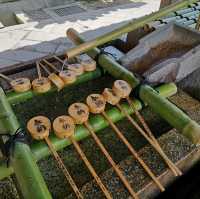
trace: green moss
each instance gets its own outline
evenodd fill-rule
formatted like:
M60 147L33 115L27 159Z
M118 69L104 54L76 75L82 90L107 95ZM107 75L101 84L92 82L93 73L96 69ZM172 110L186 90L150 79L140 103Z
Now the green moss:
M18 194L15 186L11 177L7 177L9 178L6 178L0 181L0 198L3 199L20 199L19 195Z

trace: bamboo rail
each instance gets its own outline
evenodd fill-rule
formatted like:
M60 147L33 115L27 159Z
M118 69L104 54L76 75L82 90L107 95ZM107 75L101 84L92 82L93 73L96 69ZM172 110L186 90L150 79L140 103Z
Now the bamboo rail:
M50 194L42 176L34 158L29 146L27 144L17 141L14 146L13 153L10 158L11 167L12 167L17 179L24 198L34 199L38 198L43 199L50 199L52 198ZM20 126L15 115L14 114L11 107L6 98L6 96L2 88L0 88L0 113L1 111L0 120L0 126L1 130L5 133L9 133L12 135L15 133Z

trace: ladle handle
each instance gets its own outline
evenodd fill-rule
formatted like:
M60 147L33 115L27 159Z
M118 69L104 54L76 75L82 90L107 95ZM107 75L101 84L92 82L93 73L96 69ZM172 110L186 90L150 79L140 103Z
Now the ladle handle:
M43 60L44 62L54 70L56 71L54 72L60 72L53 64L44 59Z
M65 61L62 60L58 57L54 55L53 57L57 60L62 63L62 66L61 71L63 71L64 67L64 66L68 66L66 63L67 59L63 60Z
M175 175L175 176L179 175L180 177L182 174L182 173L178 167L169 159L162 149L156 138L154 136L145 120L139 112L135 107L130 98L131 97L127 97L127 100L129 104L136 116L137 117L144 128L144 129L148 135L148 136L154 143L158 148L159 150L160 155L162 156L168 165L169 167Z
M131 123L143 136L151 145L160 155L169 167L171 171L172 171L175 176L178 176L178 173L177 173L175 168L174 168L173 164L163 151L162 148L155 143L152 138L150 138L147 134L143 129L143 128L139 126L135 120L129 115L125 109L124 110L120 104L115 105L117 106L120 111L124 114Z
M151 170L149 167L139 155L137 152L132 146L123 134L118 128L112 121L106 113L107 112L103 111L102 114L104 117L108 122L112 128L116 133L123 143L126 145L130 152L133 156L140 164L147 173L152 179L155 183L161 187L162 186L155 175Z
M53 57L61 63L64 64L64 61L60 59L60 58L55 55Z
M90 124L86 121L84 124L89 131L91 135L103 153L106 157L109 162L110 163L117 174L122 181L125 186L129 192L131 196L135 199L135 198L137 199L138 197L136 193L132 188L130 184L122 173L120 169L116 163L114 161L102 143L95 133L93 129Z
M8 77L0 73L0 77L4 79L9 82L11 82L13 80Z
M41 79L42 78L40 66L39 62L36 62L36 66L39 79Z
M42 63L39 63L39 64L45 71L49 76L51 73Z
M66 178L70 184L76 195L78 199L83 199L83 197L75 183L68 171L65 166L62 160L54 148L54 147L48 137L46 137L45 140L51 151L58 164L58 165L63 172Z
M94 178L96 182L101 189L102 191L105 195L107 199L112 199L112 197L109 192L105 186L102 182L98 175L97 174L93 167L89 161L80 147L77 141L72 137L70 137L70 139L76 149L76 150L84 162L87 167Z

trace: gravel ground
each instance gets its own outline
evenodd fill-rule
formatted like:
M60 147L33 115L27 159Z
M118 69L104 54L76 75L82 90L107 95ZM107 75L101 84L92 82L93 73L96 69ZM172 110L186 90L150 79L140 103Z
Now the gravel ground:
M0 181L0 199L20 199L20 198L18 194L15 186L13 181L11 177L7 177L9 178L5 178L5 179Z

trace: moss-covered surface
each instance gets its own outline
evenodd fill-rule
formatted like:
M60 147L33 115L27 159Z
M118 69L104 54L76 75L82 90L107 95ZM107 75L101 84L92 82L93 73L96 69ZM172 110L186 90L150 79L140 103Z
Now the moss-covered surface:
M0 181L0 199L20 199L19 195L18 194L14 183L11 177L7 177L9 178L6 178Z

